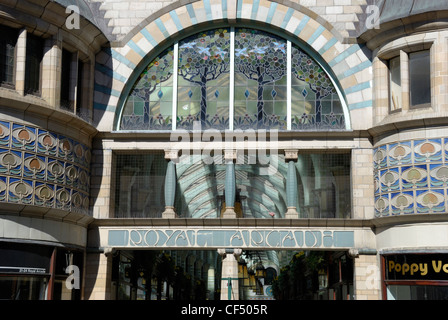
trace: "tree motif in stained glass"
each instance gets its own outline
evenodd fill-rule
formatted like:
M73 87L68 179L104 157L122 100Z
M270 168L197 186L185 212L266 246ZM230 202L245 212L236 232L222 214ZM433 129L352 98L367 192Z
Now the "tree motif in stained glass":
M345 129L345 125L344 116L341 103L336 90L329 76L316 61L298 47L294 45L292 47L292 64L291 68L292 76L292 129L317 130L340 129Z
M153 60L144 70L139 76L134 86L131 91L123 111L122 120L120 128L123 130L170 130L172 125L172 97L173 53L173 48L170 48Z
M251 128L255 129L270 128L286 129L286 67L287 63L286 48L286 41L271 34L261 31L250 29L235 29L235 112L234 127L244 129Z
M229 118L229 81L230 59L230 33L228 29L218 29L204 32L203 32L187 38L179 42L179 65L178 72L179 78L177 127L187 129L191 129L193 125L193 121L200 121L202 129L212 128L221 129L227 129Z

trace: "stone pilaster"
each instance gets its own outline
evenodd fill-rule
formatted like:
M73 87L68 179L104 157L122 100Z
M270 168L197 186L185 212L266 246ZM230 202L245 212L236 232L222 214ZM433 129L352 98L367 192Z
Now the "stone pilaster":
M223 257L222 265L221 284L221 300L239 300L239 292L238 269L238 259L242 252L242 249L218 249L218 253Z
M104 253L87 253L86 257L84 299L89 300L111 300L112 267L112 251L110 250Z
M378 259L376 254L370 255L365 254L357 252L357 250L351 250L350 254L354 260L354 295L356 300L381 300L381 289L380 291L381 277L380 269L378 266Z
M42 98L46 100L49 105L59 107L60 103L61 76L70 76L61 74L62 53L62 37L60 33L58 33L45 41L45 45L44 54L42 62L42 75L41 79L42 85Z

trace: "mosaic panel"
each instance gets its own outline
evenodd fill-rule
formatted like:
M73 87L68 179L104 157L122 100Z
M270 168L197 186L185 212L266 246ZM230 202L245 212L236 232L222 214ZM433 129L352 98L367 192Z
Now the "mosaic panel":
M380 146L374 149L375 213L377 217L407 214L448 213L448 205L447 197L448 189L448 137L438 139L430 139L412 140Z
M91 152L88 147L68 137L42 129L13 122L0 121L0 202L4 202L39 206L86 214L88 214L90 180L89 182Z

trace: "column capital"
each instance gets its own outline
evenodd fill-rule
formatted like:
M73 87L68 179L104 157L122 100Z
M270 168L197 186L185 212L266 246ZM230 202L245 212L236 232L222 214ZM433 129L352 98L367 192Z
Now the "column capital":
M286 149L284 150L285 156L285 161L297 161L298 159L298 154L299 150L297 149Z
M170 161L177 162L179 158L179 150L177 149L166 149L164 150L165 154L164 158L168 161Z
M235 161L237 158L237 150L235 149L224 149L224 160L229 161Z
M236 249L230 248L219 248L221 249L217 249L218 254L225 257L228 254L233 254L237 260L239 257L242 253L242 249L240 248L234 248Z

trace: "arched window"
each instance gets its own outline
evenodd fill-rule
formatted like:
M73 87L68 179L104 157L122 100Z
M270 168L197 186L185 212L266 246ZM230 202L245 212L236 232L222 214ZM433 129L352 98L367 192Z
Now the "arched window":
M122 110L118 126L118 130L156 130L193 129L194 123L200 123L202 130L211 128L220 130L249 129L305 130L314 131L346 129L343 102L331 78L319 63L297 45L275 35L264 31L246 28L222 28L201 32L179 41L151 61L138 78L131 90Z

